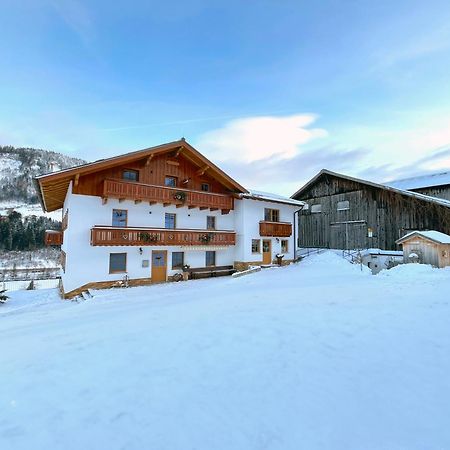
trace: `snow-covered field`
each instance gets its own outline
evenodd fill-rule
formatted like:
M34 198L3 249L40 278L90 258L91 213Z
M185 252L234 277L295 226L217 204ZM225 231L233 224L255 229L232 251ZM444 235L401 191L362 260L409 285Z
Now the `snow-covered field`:
M0 449L107 449L204 450L233 449L253 450L270 449L420 450L450 449L450 270L416 265L400 266L376 276L327 252L286 268L269 269L241 278L223 278L137 288L96 291L93 299L79 303L58 301L56 290L12 292L10 302L0 307Z

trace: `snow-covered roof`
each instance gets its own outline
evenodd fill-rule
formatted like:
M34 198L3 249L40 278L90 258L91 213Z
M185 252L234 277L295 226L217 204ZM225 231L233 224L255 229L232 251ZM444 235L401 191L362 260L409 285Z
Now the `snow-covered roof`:
M446 185L450 185L450 171L444 172L414 177L399 180L395 180L385 183L391 186L400 189L407 189L405 190L417 189L429 187Z
M305 202L292 199L292 198L282 196L278 194L263 192L264 191L249 190L249 193L240 194L244 198L248 198L256 200L266 201L278 203L282 203L296 206L300 207L305 205Z
M406 196L415 198L447 207L450 207L450 201L407 190L402 189L385 184L381 184L366 180L357 178L342 174L337 173L326 169L323 169L314 177L295 193L291 196L294 198L302 193L315 183L318 178L324 174L330 175L335 177L349 180L358 183L364 184L375 188L387 190L396 193Z
M401 243L413 236L420 236L438 243L445 244L450 244L450 235L438 231L432 230L427 231L414 231L407 234L400 239L395 242Z

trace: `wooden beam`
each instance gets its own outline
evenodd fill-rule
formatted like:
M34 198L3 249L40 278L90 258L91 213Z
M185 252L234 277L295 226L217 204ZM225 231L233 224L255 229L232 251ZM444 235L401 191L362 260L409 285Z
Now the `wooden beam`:
M217 208L213 207L215 208L210 208L210 211L215 211L219 209L220 208Z
M166 203L168 202L164 203L163 202L163 207L166 207L171 205L171 203Z
M150 201L148 202L150 206L151 206L157 203L156 201Z
M138 199L134 201L135 204L139 204L143 201Z
M181 148L180 146L176 152L174 157L177 158L179 156L183 149L182 145Z
M107 203L108 199L109 198L103 197L102 200L102 205L105 205Z
M79 182L79 178L80 174L78 172L75 176L74 181L74 186L77 187Z
M177 203L176 208L180 208L184 206L183 204L178 204Z
M199 176L205 175L204 174L209 168L209 166L207 165L205 166L204 167L199 169L200 170L197 170L196 174Z
M150 154L147 158L145 164L145 166L149 166L154 156L154 154Z
M189 204L188 209L194 209L197 207L193 205L190 205Z
M223 215L229 214L230 210L228 209L222 209L221 212L222 216Z
M127 199L123 198L119 198L119 203L121 203L125 201Z
M205 210L209 208L207 207L201 207L198 209L203 210Z

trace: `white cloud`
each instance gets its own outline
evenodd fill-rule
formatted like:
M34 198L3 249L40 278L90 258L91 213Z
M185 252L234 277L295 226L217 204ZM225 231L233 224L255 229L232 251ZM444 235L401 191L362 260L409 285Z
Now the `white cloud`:
M283 117L267 116L243 118L230 121L224 127L202 134L197 146L207 153L213 160L222 161L240 161L248 163L269 158L282 159L291 159L299 154L303 145L317 138L327 136L327 132L319 128L308 128L316 120L316 116L309 114L298 114Z

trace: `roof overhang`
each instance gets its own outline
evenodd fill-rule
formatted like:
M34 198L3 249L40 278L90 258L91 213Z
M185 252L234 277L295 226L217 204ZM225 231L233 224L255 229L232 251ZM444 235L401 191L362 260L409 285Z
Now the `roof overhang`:
M47 174L36 177L34 181L40 202L44 211L49 212L62 208L70 182L78 177L110 168L115 166L129 163L155 155L181 149L183 156L199 167L205 168L205 172L209 174L231 191L238 193L246 193L248 191L209 160L183 139L172 142L97 161Z

